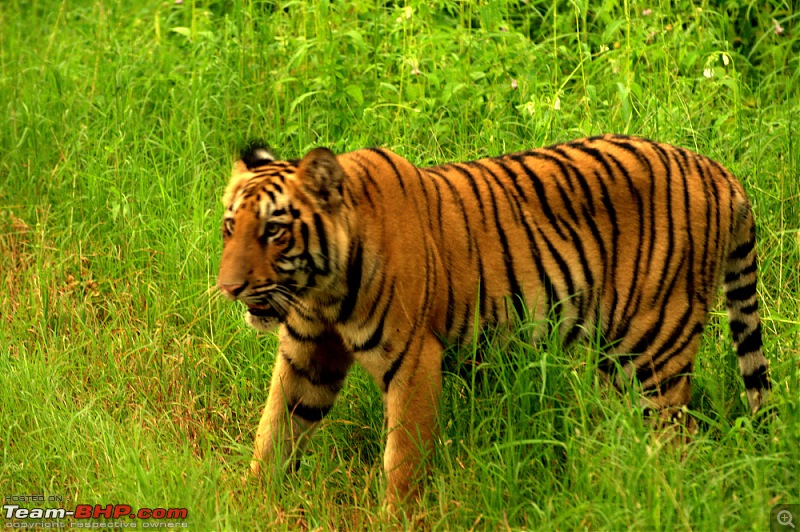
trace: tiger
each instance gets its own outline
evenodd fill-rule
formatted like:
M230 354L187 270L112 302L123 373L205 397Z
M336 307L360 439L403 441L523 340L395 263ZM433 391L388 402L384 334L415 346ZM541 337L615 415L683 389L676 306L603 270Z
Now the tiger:
M524 316L536 325L535 338L552 331L568 345L600 333L607 348L598 370L614 382L637 382L644 407L660 413L684 407L689 401L694 360L710 309L720 284L724 284L729 325L750 410L756 413L771 389L758 309L754 215L741 183L719 163L683 148L636 137L608 134L502 156L422 168L389 150L373 147L336 155L327 148L315 148L298 160L277 160L266 147L255 145L243 150L223 195L222 253L217 284L223 296L246 304L245 323L260 331L277 331L279 341L268 396L257 430L250 470L254 475L279 474L298 461L315 428L330 411L354 361L370 374L383 394L386 439L383 463L386 481L385 501L393 506L419 494L427 456L435 444L444 348Z

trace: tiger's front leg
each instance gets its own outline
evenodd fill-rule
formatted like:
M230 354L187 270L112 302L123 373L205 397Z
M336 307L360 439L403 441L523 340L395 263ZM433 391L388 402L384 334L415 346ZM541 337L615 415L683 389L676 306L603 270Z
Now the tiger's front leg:
M433 449L437 426L437 419L442 381L441 369L442 345L434 335L430 334L418 341L414 341L390 381L384 398L388 425L388 433L384 464L387 480L386 500L390 508L394 509L408 499L418 496L418 483L427 470L426 462Z
M283 473L286 467L296 461L306 446L311 435L321 420L331 409L353 360L342 344L340 337L335 332L325 332L313 338L301 337L282 326L280 333L280 345L274 368L268 397L255 438L255 446L250 472L260 476L263 467L279 475Z

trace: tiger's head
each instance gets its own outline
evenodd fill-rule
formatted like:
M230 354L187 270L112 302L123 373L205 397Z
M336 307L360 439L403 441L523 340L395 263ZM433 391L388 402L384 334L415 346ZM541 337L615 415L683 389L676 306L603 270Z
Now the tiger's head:
M298 161L277 161L266 148L256 147L243 152L241 159L235 163L232 177L224 193L223 250L218 279L218 288L229 299L242 301L248 308L245 321L258 330L270 330L284 320L299 298L323 291L343 275L348 243L342 196L344 172L333 153L324 148L317 148Z

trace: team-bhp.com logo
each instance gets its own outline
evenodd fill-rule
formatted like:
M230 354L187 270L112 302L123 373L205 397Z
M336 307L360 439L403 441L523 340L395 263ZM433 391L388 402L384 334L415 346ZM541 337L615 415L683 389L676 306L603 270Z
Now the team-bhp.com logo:
M59 520L70 519L69 528L137 528L136 520L142 520L138 525L142 528L187 528L188 509L184 508L142 508L135 510L129 505L98 505L78 504L73 511L62 508L23 508L16 504L3 504L3 512L6 522L6 528L25 529L66 528L67 523ZM41 520L38 522L29 522L32 520ZM99 522L96 520L112 520Z

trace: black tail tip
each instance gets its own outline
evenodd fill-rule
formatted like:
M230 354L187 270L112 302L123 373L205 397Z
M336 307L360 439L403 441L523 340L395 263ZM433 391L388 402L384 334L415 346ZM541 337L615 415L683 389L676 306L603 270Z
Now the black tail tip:
M765 390L769 391L771 388L771 382L769 377L767 368L765 365L761 365L748 375L743 375L744 385L747 390Z

